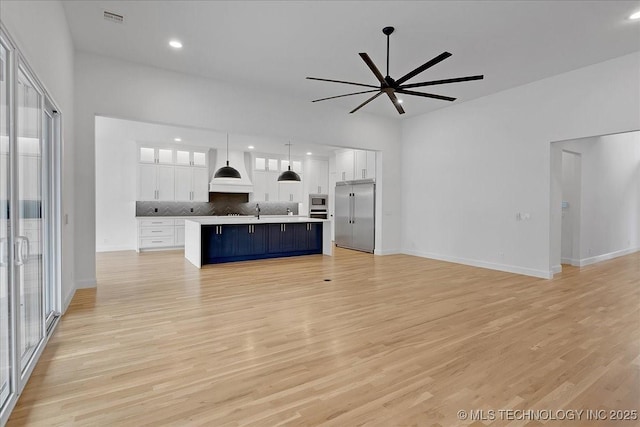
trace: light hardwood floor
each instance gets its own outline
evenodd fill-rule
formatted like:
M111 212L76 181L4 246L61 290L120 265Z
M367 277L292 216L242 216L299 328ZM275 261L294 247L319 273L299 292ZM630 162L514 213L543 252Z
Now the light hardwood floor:
M498 420L483 423L457 419L458 410L640 409L640 253L579 269L570 267L550 281L402 255L380 257L339 249L334 257L312 256L217 265L198 270L183 259L181 252L123 252L98 254L98 289L79 290L42 357L11 418L9 425L155 426L160 425L354 426L359 425L479 426L640 425L636 422L552 422Z

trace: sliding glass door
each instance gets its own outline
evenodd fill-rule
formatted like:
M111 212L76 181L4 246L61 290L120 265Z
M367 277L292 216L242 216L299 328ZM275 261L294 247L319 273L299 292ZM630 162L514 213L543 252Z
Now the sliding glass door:
M9 174L9 117L8 113L9 107L9 70L8 51L0 38L0 410L6 406L8 399L12 392L13 384L11 359L12 353L12 328L10 322L11 305L9 288L10 283L9 268L10 262L9 229L9 201L10 197Z
M21 372L24 372L36 349L44 337L43 275L44 271L43 258L44 237L43 226L42 156L43 152L41 127L42 123L42 95L24 69L20 66L18 70L16 95L17 103L17 142L16 147L17 169L14 186L17 190L17 205L13 211L17 213L17 227L15 235L16 265L15 275L19 283L19 312L20 322L19 349Z
M60 154L61 150L60 115L34 74L19 54L0 22L0 425L4 425L10 412L33 370L60 315L60 265L61 247L60 238Z

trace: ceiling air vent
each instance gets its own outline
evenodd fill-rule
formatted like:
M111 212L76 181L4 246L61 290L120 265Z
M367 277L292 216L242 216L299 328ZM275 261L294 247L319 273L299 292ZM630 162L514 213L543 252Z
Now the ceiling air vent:
M121 15L111 12L104 10L103 15L104 19L110 22L122 24L120 23L123 23L124 17Z

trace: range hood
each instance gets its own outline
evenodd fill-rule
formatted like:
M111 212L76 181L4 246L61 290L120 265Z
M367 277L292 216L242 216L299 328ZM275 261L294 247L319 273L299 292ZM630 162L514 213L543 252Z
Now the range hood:
M253 193L253 185L250 179L245 166L245 153L238 151L228 151L229 165L237 170L241 174L241 179L229 178L213 178L209 185L209 192L232 193ZM226 154L225 150L217 150L215 166L212 175L215 175L215 171L226 165Z

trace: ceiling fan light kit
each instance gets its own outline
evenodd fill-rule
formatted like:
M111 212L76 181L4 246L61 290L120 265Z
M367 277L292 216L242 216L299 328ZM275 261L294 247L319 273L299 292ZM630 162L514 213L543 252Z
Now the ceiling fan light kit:
M398 99L396 94L400 94L423 97L453 102L456 98L440 95L409 90L413 88L483 79L484 75L478 75L429 81L420 83L404 84L407 81L419 74L451 56L452 54L448 52L444 52L396 80L390 77L389 72L389 45L390 35L395 31L394 27L384 27L382 31L387 38L387 53L386 57L387 75L382 77L382 75L367 53L359 53L359 55L376 77L380 84L379 86L367 84L346 81L309 77L306 79L321 81L331 82L370 88L372 89L313 100L312 102L316 102L367 93L376 93L349 112L352 114L382 94L386 94L400 115L406 113L401 105L403 100Z

